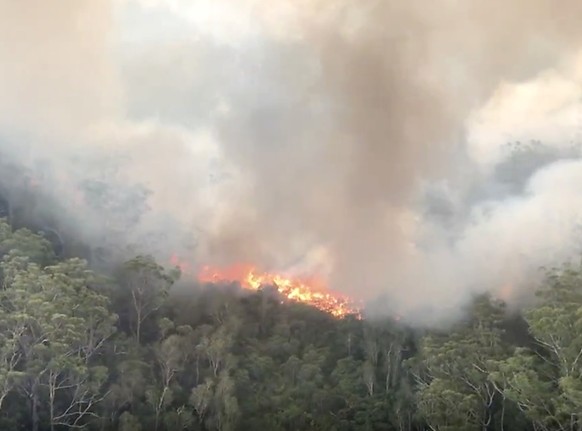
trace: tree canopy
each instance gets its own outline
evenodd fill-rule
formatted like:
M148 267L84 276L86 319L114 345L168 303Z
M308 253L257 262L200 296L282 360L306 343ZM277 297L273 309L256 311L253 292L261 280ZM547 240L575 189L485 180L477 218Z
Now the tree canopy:
M47 238L26 229L13 230L6 221L0 221L0 427L4 430L190 430L366 430L581 430L582 392L582 266L566 266L548 271L534 305L516 317L509 315L503 303L488 296L476 297L463 320L447 330L414 331L391 320L361 320L352 315L340 320L306 305L282 302L268 289L242 295L237 289L215 287L171 290L180 275L147 256L135 256L107 275L94 272L83 258L57 256Z

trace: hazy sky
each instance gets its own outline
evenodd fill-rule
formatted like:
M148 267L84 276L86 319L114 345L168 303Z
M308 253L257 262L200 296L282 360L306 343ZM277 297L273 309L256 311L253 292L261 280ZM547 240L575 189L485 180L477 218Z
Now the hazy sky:
M292 30L294 24L300 17L299 7L293 7L289 1L272 2L268 7L260 0L235 2L227 0L118 0L120 7L121 32L120 37L127 45L139 45L145 50L154 49L156 44L175 43L194 44L204 38L213 44L234 47L242 52L261 44L261 40L301 37L300 32L294 34ZM559 145L563 142L562 136L575 135L582 126L582 117L580 81L582 77L582 55L576 55L568 58L559 71L553 65L534 78L523 82L500 82L487 103L476 107L475 111L466 122L469 148L473 157L483 163L494 163L502 154L494 148L501 148L509 141L534 139L559 141L553 143ZM556 136L558 129L560 136Z
M152 192L148 202L152 211L123 231L123 241L137 242L163 256L178 249L196 264L250 261L266 268L321 272L334 288L368 301L384 295L379 311L417 314L420 308L428 319L450 315L449 308L460 309L473 293L487 291L520 297L532 270L552 256L557 260L572 256L582 199L574 184L578 180L580 161L559 154L574 141L582 141L582 109L579 104L582 75L581 3L566 0L557 12L551 0L517 0L503 5L484 0L462 2L319 0L79 0L0 2L0 70L0 149L30 166L40 157L50 160L60 180L45 186L67 197L88 179L101 178L120 202L109 215L66 203L90 238L97 240L133 208L121 192L129 184L145 184ZM505 145L508 141L542 139L552 153L508 186L498 172L509 158Z

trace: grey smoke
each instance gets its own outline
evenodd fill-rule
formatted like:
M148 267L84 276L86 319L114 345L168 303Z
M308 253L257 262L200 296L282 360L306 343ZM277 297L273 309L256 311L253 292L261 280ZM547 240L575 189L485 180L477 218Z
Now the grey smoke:
M485 291L498 293L511 283L509 300L519 301L538 265L567 258L577 251L574 236L582 204L575 188L580 154L551 143L525 154L507 153L487 165L475 152L466 129L480 108L499 92L500 84L536 79L540 71L566 71L581 45L582 3L563 1L558 11L550 0L520 0L505 4L481 0L467 2L333 1L149 1L65 0L58 2L0 0L0 152L44 179L40 187L59 201L59 214L85 238L105 249L122 249L127 245L167 258L174 251L199 264L250 261L269 269L324 268L332 287L362 300L373 300L379 313L398 312L419 323L456 315L472 294ZM205 8L222 14L211 27L196 17Z

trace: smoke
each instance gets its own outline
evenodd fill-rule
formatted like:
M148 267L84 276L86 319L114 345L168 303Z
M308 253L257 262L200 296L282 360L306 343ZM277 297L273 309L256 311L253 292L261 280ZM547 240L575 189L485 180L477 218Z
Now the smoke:
M113 48L114 30L110 5L105 1L78 2L73 0L50 2L39 0L20 2L4 0L0 2L0 95L0 124L4 133L29 131L36 136L70 136L71 132L79 132L90 125L108 118L117 117L122 111L122 89L118 86Z
M489 291L519 303L539 265L564 260L577 251L577 224L582 201L574 185L580 171L579 152L571 146L579 92L582 3L563 1L558 11L550 0L516 0L507 5L483 0L423 2L330 0L276 1L99 0L46 2L0 0L0 154L43 178L39 187L56 199L61 219L100 249L131 247L165 257L176 251L199 265L249 261L267 268L324 271L332 287L360 299L373 301L378 313L397 312L419 323L455 316L472 294ZM502 143L541 138L544 145L505 151Z

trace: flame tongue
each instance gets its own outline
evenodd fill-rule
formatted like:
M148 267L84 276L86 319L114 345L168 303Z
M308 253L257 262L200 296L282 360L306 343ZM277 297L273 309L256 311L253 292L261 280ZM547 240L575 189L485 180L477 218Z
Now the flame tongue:
M257 290L262 286L270 285L275 287L279 293L287 299L308 304L337 317L341 317L351 314L359 315L359 309L345 296L329 292L322 280L315 278L297 278L273 273L261 272L251 265L235 265L225 268L218 268L204 267L198 276L199 281L212 283L230 281L238 281L244 289Z

